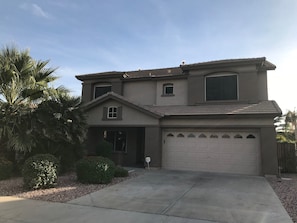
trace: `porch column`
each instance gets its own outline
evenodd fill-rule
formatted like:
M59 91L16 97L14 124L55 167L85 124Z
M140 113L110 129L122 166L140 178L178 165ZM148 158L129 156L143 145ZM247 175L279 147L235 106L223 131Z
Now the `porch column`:
M161 129L158 127L146 127L145 130L145 152L144 150L145 157L147 156L151 157L151 161L150 166L153 167L161 167L162 156L161 139Z
M261 133L261 146L262 166L262 172L265 176L265 174L269 174L276 175L278 172L277 152L276 135L276 133L274 127L263 127L265 128L261 128L260 135Z

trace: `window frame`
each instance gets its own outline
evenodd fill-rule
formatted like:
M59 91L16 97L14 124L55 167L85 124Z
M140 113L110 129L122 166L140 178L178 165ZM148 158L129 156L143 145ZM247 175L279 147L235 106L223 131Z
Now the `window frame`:
M162 92L162 96L174 96L174 84L172 83L164 83L163 86ZM167 89L170 88L172 89L172 93L167 93Z
M93 92L93 99L95 99L102 96L103 95L107 93L112 91L112 85L107 83L103 84L98 84L94 85ZM101 88L106 87L110 87L110 91L108 91L105 93L96 97L96 88L100 88L101 86Z
M208 102L212 102L229 101L238 101L239 99L239 81L238 74L236 73L221 73L217 74L213 74L205 76L204 80L205 92L205 101ZM210 78L223 77L227 77L229 76L235 76L236 78L236 98L234 99L225 99L227 98L221 99L208 99L207 90L207 79Z
M107 107L107 119L118 119L118 107L116 106L111 106Z

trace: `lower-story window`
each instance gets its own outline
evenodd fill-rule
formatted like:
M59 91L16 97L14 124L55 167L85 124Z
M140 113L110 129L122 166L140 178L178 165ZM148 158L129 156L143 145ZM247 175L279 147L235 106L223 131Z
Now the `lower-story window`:
M118 152L127 152L126 147L126 132L122 131L104 131L104 136L105 140L113 144L113 151Z

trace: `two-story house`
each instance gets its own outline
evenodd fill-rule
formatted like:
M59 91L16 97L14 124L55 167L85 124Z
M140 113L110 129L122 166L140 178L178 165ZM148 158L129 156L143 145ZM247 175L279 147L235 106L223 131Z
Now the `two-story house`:
M87 145L89 153L93 153L100 140L107 140L113 144L113 159L117 164L128 166L141 164L143 167L145 157L149 156L151 160L150 166L168 169L233 173L254 175L277 174L277 160L275 134L273 122L274 117L280 115L281 111L276 102L268 100L267 85L267 70L275 70L275 66L264 58L248 58L213 61L193 64L182 64L178 67L124 72L106 72L75 76L82 82L82 105L85 110L89 127Z

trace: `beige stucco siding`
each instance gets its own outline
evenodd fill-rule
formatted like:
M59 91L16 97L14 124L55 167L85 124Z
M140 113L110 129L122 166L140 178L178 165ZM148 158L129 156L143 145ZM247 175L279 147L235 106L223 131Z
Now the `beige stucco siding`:
M169 119L165 119L161 120L161 124L160 122L161 127L199 127L216 128L233 127L231 128L242 127L252 127L273 126L273 122L271 119L247 118L237 119L233 118L215 119L217 118L209 119L196 119L198 118L176 119L173 118Z
M144 105L151 105L156 104L156 82L154 81L138 81L136 82L125 82L123 86L123 96L128 99L133 101L134 103L138 103Z
M159 124L159 120L149 115L144 114L144 113L133 108L131 108L118 102L111 100L110 100L98 106L93 108L87 112L87 121L88 125L93 126L99 125L108 126L148 126L153 125L151 126L157 125ZM108 107L110 106L115 106L122 107L122 120L103 120L103 109L104 107Z
M157 105L187 105L187 80L175 80L167 81L169 80L165 80L161 81L158 81L157 84L156 104ZM174 95L170 96L163 95L163 85L166 84L173 84L173 94Z
M211 69L203 69L195 71L191 71L188 80L188 99L189 105L193 105L203 103L205 103L205 78L210 75L217 74L236 74L238 77L238 101L242 101L257 102L260 100L267 100L267 94L264 92L267 92L266 81L266 71L258 71L256 65L248 65L250 66L236 67L223 67Z

